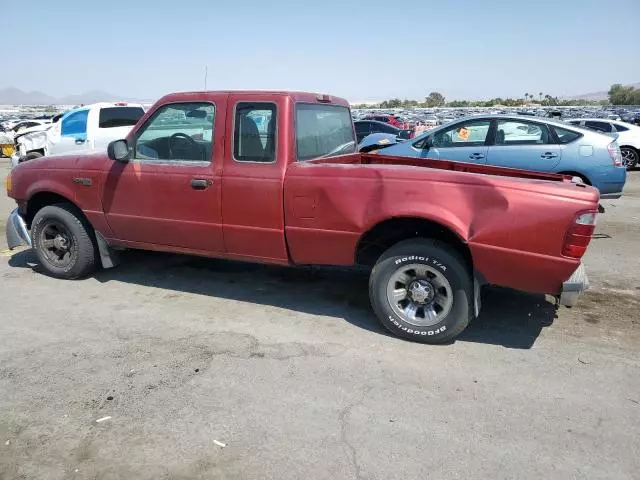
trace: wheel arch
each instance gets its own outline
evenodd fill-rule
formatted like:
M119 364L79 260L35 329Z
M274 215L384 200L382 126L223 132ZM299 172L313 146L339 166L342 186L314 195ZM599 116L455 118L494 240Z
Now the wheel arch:
M466 241L450 227L440 222L422 217L412 216L398 216L379 221L368 229L359 239L356 245L355 260L356 264L363 266L373 266L382 253L392 246L404 240L415 238L429 238L445 242L458 252L469 266L473 269L473 260L471 251Z
M587 185L592 185L592 183L588 176L583 173L577 172L578 171L564 170L566 171L561 171L557 174L564 175L576 176L583 179Z
M91 224L82 210L76 203L66 196L56 192L44 190L43 191L39 191L31 195L26 205L26 211L24 217L28 227L30 228L33 219L39 210L46 206L62 203L66 203L72 205L84 218L91 226Z

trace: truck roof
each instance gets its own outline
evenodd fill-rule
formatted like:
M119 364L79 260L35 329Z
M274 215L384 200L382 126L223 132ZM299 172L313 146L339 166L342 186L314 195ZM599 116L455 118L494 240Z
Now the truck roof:
M164 103L191 100L195 97L201 97L208 94L225 95L262 95L291 97L295 102L322 103L337 105L349 107L347 100L343 98L320 93L292 91L253 90L220 90L218 91L197 91L172 93L164 96L157 101ZM322 97L330 99L328 101L322 101Z

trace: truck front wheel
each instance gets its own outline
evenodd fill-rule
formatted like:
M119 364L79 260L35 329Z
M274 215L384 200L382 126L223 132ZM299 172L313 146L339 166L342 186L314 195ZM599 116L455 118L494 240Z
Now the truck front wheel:
M72 205L62 203L43 207L37 212L32 222L31 236L34 249L37 257L41 265L47 273L54 277L65 279L76 279L87 275L95 269L96 263L96 248L92 228L82 214Z
M455 250L444 243L438 241L425 239L414 239L401 242L392 247L382 255L372 270L369 285L370 299L375 312L385 327L398 336L420 342L437 344L451 341L466 328L473 316L473 282L469 267Z

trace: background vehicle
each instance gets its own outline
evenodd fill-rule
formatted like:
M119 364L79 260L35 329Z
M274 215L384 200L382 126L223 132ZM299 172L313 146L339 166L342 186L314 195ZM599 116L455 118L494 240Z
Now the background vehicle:
M410 142L391 144L385 148L385 154L466 162L565 174L582 178L584 182L599 189L603 198L617 198L621 196L626 179L626 172L617 143L611 137L560 122L521 116L495 115L477 115L435 128Z
M402 119L396 115L390 114L374 114L363 117L363 120L372 120L384 123L387 123L398 128L402 128L404 123Z
M620 147L622 157L624 165L629 169L635 168L640 161L640 127L625 122L607 119L597 118L587 118L583 119L573 119L567 120L567 123L607 134L617 133L617 142Z
M22 135L16 139L17 154L11 159L14 164L42 156L67 153L106 149L108 143L115 139L124 137L130 129L144 114L144 110L140 104L116 103L98 103L71 110L63 114L58 121L52 124L45 130Z
M359 120L354 122L357 140L359 144L368 135L376 133L384 133L394 135L399 139L406 140L412 137L412 130L404 130L387 123L371 120Z
M125 138L111 143L105 154L45 157L18 165L7 178L8 193L19 205L10 216L6 227L8 248L31 242L43 269L52 276L71 279L87 275L101 262L106 268L117 264L115 248L138 248L285 265L358 265L371 268L369 292L373 308L381 322L397 335L434 344L454 339L480 311L480 285L487 283L558 296L561 303L572 306L587 283L580 261L593 233L598 202L597 190L562 176L477 165L356 153L355 134L347 101L324 94L263 92L201 92L169 95L158 101Z

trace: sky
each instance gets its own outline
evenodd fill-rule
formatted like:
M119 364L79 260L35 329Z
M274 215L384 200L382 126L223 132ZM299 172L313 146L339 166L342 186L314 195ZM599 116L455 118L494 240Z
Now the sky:
M640 0L540 0L523 2L515 0L400 1L386 0L271 0L127 0L38 0L20 1L2 0L3 67L0 88L15 87L25 91L36 90L58 97L97 89L129 98L152 99L170 92L204 89L204 68L208 68L207 89L279 89L324 92L344 97L353 102L397 98L422 99L432 91L439 91L449 100L503 97L542 92L560 96L607 90L612 83L640 83Z

